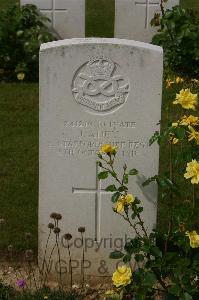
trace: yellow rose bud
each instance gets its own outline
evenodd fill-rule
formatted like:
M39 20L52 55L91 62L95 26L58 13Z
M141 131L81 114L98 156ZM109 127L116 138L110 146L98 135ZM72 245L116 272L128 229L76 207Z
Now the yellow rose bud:
M186 234L189 238L190 242L190 247L193 248L198 248L199 246L199 236L196 231L194 231L188 232L187 230Z
M184 81L184 79L178 76L177 78L176 76L176 82L177 84L185 82Z
M135 201L135 197L131 194L127 194L125 197L125 204L129 204L134 202Z
M174 122L173 124L172 122L172 127L178 127L179 123L178 122Z
M108 154L115 154L117 151L117 147L114 146L110 144L105 144L101 146L100 151L101 153Z
M132 273L131 269L128 267L124 265L119 267L118 267L116 271L114 272L112 277L113 283L116 287L125 286L131 283Z
M113 290L109 290L105 292L106 297L107 296L110 296L114 294L114 291Z
M17 79L21 81L23 81L25 77L25 73L21 73L23 72L17 74Z
M173 83L175 82L170 79L166 79L166 88L168 88L172 86L172 84L175 84Z
M177 138L173 138L172 143L173 144L177 144L179 141L179 139Z

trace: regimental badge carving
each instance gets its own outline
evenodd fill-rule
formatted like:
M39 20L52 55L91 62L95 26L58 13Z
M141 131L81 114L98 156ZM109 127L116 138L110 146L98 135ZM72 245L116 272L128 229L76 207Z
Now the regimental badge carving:
M79 68L75 74L72 85L72 90L75 100L80 104L87 107L92 111L101 112L107 112L123 104L126 100L128 96L129 90L129 84L128 80L122 73L121 67L110 59L106 57L102 56L98 56L93 58L88 62Z

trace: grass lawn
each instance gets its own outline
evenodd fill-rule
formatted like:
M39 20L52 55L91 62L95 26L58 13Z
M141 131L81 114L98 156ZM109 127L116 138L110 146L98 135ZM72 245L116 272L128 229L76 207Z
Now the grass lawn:
M1 230L1 235L0 244L1 248L13 243L19 249L24 246L23 233L29 231L34 233L33 242L33 247L36 248L37 242L37 213L38 191L38 84L0 84L0 107L1 105L0 116L1 123L0 130L0 141L1 139L0 151L0 218L4 217L7 221L5 230Z
M0 118L1 122L0 131L0 192L0 218L4 217L7 221L5 230L1 230L0 249L5 248L9 244L15 244L18 249L24 248L25 243L22 236L24 232L29 231L33 233L33 237L32 248L37 249L37 214L38 192L38 84L0 84ZM87 18L86 25L86 32L87 36L91 36L96 35L109 37L113 36L113 26L114 12L114 0L86 0L86 14ZM0 9L12 3L16 0L0 0ZM168 90L164 92L164 103L167 103L168 99L173 99L173 96ZM198 0L182 0L184 5L192 3L196 8ZM163 209L159 219L160 223L164 224L164 218L166 215ZM163 118L166 122L168 112L163 105ZM162 149L161 155L162 161L166 162L165 158L166 150Z

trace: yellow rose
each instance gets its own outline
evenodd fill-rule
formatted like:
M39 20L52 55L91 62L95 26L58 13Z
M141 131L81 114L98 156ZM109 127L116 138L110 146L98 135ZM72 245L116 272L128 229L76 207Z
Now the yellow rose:
M124 201L121 197L120 199L122 200L118 200L116 203L116 205L115 210L118 212L116 213L120 213L124 212Z
M182 89L179 94L176 94L176 100L172 103L175 104L180 104L183 108L188 109L196 110L195 106L197 106L198 102L197 103L198 99L197 94L195 94L191 93L190 89Z
M21 73L23 72L17 74L17 79L21 81L23 81L25 77L25 73Z
M117 147L114 146L110 144L105 144L101 146L100 151L101 152L107 154L115 154L117 151Z
M187 171L184 175L184 176L186 179L190 179L191 177L191 183L194 184L198 184L199 182L199 161L198 163L195 159L191 161L192 162L187 163L186 171Z
M185 82L184 81L184 79L178 76L177 78L176 76L176 80L175 80L177 84Z
M135 197L131 194L127 194L126 196L121 196L116 203L116 207L115 208L118 213L120 213L124 212L124 207L129 205L135 201Z
M193 248L198 248L199 246L199 236L196 231L192 231L188 232L187 230L186 234L189 238L190 242L190 247Z
M186 126L193 125L199 125L199 117L193 116L194 115L190 115L187 117L186 115L182 117L180 123L180 125Z
M135 197L131 194L127 194L125 197L125 204L129 204L134 202L135 201Z
M132 273L130 268L124 265L119 267L118 267L116 271L114 272L112 277L113 283L116 287L125 286L131 283L131 281Z

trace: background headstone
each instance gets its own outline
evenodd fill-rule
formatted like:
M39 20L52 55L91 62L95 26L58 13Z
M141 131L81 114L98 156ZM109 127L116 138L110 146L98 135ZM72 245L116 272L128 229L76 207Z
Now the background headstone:
M61 38L85 37L85 0L21 0L21 5L30 4L34 4L40 9L41 13L45 14L51 21L50 26L52 26L57 33Z
M70 231L73 237L72 257L77 263L75 272L80 273L81 246L79 240L78 226L86 226L86 238L89 238L85 256L87 263L86 273L98 276L106 276L114 270L117 261L109 259L110 250L119 249L125 243L125 239L131 235L125 222L112 211L111 195L103 190L111 182L98 181L97 176L96 153L102 144L111 143L119 147L117 167L120 171L125 161L130 168L137 168L142 175L131 178L129 184L129 191L140 198L143 202L144 208L144 218L149 231L156 225L156 209L157 191L156 186L152 185L146 188L142 188L142 182L148 177L158 173L159 150L157 145L149 146L149 139L158 128L156 124L161 118L162 71L162 49L156 46L128 40L92 38L94 39L74 39L42 44L40 54L40 144L39 231L39 256L43 257L48 231L47 226L51 212L60 212L63 217L61 235ZM68 259L66 254L64 263L67 267Z
M160 14L160 0L115 0L115 37L120 38L131 39L139 41L147 42L151 42L153 36L157 31L157 27L151 27L150 22L156 12ZM170 9L174 6L179 4L179 0L169 0L167 4L165 2L164 5L165 9Z

